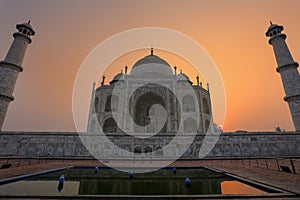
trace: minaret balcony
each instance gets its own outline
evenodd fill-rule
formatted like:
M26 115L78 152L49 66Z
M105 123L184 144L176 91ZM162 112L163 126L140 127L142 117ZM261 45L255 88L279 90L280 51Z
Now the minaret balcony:
M13 69L19 71L17 72L22 72L23 70L24 69L20 66L9 62L4 61L0 61L0 67L5 67Z
M271 45L273 40L277 38L281 38L286 39L287 36L284 34L278 34L278 35L271 37L268 42L269 42L270 46Z
M294 63L285 64L287 65L278 66L276 69L277 72L281 73L281 72L292 68L296 68L300 65L296 62L292 62Z
M20 32L15 32L13 35L14 39L16 36L19 36L24 39L25 39L25 42L26 40L29 44L33 41L32 40L29 36L24 34Z

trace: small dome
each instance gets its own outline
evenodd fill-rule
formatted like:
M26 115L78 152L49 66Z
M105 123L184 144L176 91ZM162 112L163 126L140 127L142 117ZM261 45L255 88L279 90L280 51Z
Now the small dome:
M35 35L35 31L33 29L32 25L30 23L30 19L27 23L17 24L16 27L18 30L22 27L29 29L32 33L32 35Z
M177 75L177 81L184 81L182 82L188 81L191 85L194 83L190 81L189 77L185 74L181 72Z
M178 79L181 80L188 80L189 82L189 77L187 75L183 73L179 73L177 76Z
M122 78L124 74L123 73L119 73L114 76L112 81L110 81L110 85L111 84L118 81Z
M120 80L123 76L125 74L121 73L116 74L113 78L113 80Z
M271 24L268 29L269 30L271 30L279 26L276 24Z
M267 35L265 36L270 36L270 34L274 29L278 29L280 32L284 29L283 26L280 26L276 24L274 24L271 22L270 21L270 25L267 30L265 34Z

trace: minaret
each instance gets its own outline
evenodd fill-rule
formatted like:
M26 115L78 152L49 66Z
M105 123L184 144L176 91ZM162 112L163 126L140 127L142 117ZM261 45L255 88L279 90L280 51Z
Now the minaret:
M286 35L281 33L284 28L276 24L272 24L270 21L270 26L267 31L266 34L267 37L270 37L269 42L273 47L277 63L276 72L280 73L285 92L286 96L285 95L284 100L288 103L296 131L300 131L300 78L298 70L297 72L298 63L294 61L291 54L285 41Z
M9 103L14 100L14 97L12 96L16 81L19 73L23 71L22 64L23 59L26 51L27 45L31 43L31 36L35 35L35 32L30 24L29 20L28 23L18 24L16 27L18 31L13 34L14 40L4 60L0 62L0 131L2 128L7 111Z

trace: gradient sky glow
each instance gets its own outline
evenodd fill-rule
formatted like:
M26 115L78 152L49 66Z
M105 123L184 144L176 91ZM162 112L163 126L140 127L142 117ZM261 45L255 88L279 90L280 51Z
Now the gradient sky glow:
M294 130L287 103L283 101L284 93L279 74L275 71L276 63L272 48L264 34L269 25L270 20L284 26L288 45L295 61L300 61L300 26L298 21L300 17L300 1L294 0L281 1L277 0L262 1L258 0L245 1L231 0L223 1L213 0L209 1L193 0L180 1L176 0L161 1L157 0L148 1L134 0L85 0L42 1L28 0L21 1L15 0L0 0L0 60L4 59L13 39L12 35L16 30L14 25L30 20L37 34L33 38L33 43L29 45L23 64L24 70L19 76L14 93L15 99L10 105L3 130L68 131L75 131L72 115L72 93L73 85L77 71L88 53L98 44L112 35L129 29L143 27L159 27L171 29L184 33L192 38L205 48L217 65L224 81L227 97L227 112L224 127L225 131L245 130L254 131L274 130L277 125L286 130ZM120 69L124 67L127 63L123 63ZM193 80L194 74L189 74ZM106 80L110 81L111 77Z

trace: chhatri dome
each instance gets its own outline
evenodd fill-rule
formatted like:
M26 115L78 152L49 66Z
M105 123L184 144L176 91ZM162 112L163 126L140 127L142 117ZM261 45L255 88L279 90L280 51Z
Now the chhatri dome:
M180 72L177 76L178 81L188 81L192 86L193 82L191 82L188 76L181 71Z
M17 24L16 27L19 31L23 33L23 34L30 35L34 36L35 35L35 31L33 29L32 25L30 23L30 19L27 23Z
M151 52L150 55L146 56L143 58L137 61L133 66L130 74L132 75L151 74L157 74L172 75L173 73L171 68L169 64L163 59L153 54L153 48L151 48Z
M270 20L270 25L267 30L265 34L267 37L270 37L278 35L282 30L283 32L284 27L283 29L283 26L280 26L276 24L273 24Z
M112 81L110 81L110 85L111 84L115 82L118 82L124 75L122 71L114 76Z

